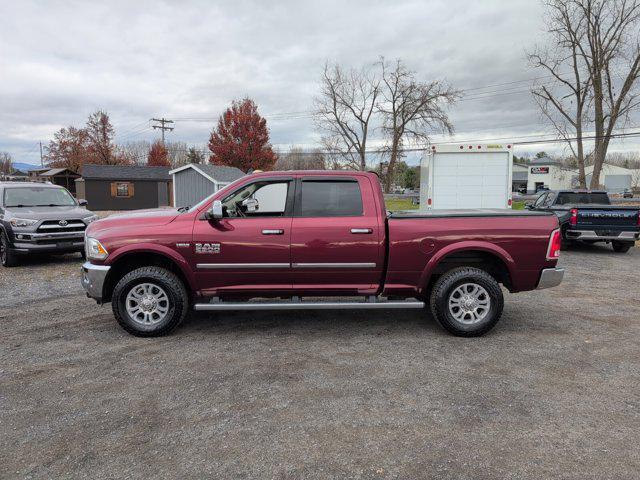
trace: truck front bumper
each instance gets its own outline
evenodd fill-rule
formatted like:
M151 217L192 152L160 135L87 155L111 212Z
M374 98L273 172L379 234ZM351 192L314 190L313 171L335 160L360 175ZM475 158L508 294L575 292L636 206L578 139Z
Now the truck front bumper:
M548 268L542 270L538 284L537 289L542 289L549 288L557 286L562 282L564 274L564 268Z
M84 250L84 232L59 232L49 233L27 232L17 231L13 233L13 238L11 248L12 252L18 254L45 253L56 253L79 252Z
M101 304L102 301L104 284L110 268L109 266L95 265L89 262L85 262L82 267L82 272L81 283L86 292L87 296L94 299Z

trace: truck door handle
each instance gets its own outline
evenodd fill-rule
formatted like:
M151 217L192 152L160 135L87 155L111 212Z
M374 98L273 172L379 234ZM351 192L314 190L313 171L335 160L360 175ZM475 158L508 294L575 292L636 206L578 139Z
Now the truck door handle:
M284 230L280 229L264 229L266 230L262 230L262 234L265 235L280 235L284 234Z
M351 231L352 234L371 234L373 231L373 229L369 228L352 228Z

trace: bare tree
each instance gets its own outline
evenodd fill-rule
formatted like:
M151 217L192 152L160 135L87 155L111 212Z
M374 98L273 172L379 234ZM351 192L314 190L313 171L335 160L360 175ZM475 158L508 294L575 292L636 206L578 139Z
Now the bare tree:
M168 157L172 168L179 167L190 163L188 157L189 150L187 144L184 142L167 142L166 146L168 153Z
M325 156L320 149L315 149L309 152L305 151L298 147L292 147L287 153L279 155L274 168L277 170L322 170L326 169L326 163Z
M381 59L380 64L382 72L381 97L377 108L383 117L383 124L382 129L388 140L389 159L385 179L385 191L389 193L394 177L394 170L398 160L403 154L403 147L407 140L422 141L428 141L430 133L435 130L448 133L453 133L453 126L446 112L446 107L454 103L461 93L440 81L419 82L415 77L415 73L407 69L399 58L391 66Z
M10 153L6 152L0 152L0 177L5 177L11 175L13 171L13 162Z
M594 167L590 188L596 188L599 183L601 170L606 156L612 132L619 122L626 123L632 111L640 105L640 99L637 84L640 72L640 0L573 0L585 19L586 29L585 40L578 45L589 70L592 85L595 134Z
M548 120L560 138L564 139L576 160L578 169L578 182L581 188L586 188L585 163L585 155L583 134L587 119L588 101L591 83L591 77L586 70L586 65L579 46L585 37L585 20L572 2L564 0L550 0L545 3L549 9L548 28L552 41L551 47L537 47L535 51L527 56L532 66L545 72L550 81L537 83L532 90L534 96L543 116Z
M637 87L640 74L640 0L548 0L547 5L551 11L549 29L555 42L550 56L539 54L530 58L535 66L540 66L550 73L557 85L564 87L569 93L563 98L560 92L542 88L534 89L534 93L542 103L543 111L563 138L569 138L561 122L555 122L545 111L558 114L563 121L576 132L576 137L581 140L585 116L590 116L595 132L593 159L593 171L590 188L597 188L600 182L600 175L614 129L628 121L631 113L640 106L640 94ZM564 63L572 70L568 75L562 75L559 69ZM587 156L576 151L575 155L584 164ZM569 97L572 105L561 102ZM580 176L584 177L584 168L581 167ZM577 141L578 149L583 142ZM581 177L581 186L585 183Z
M332 66L326 64L322 74L320 95L315 98L315 119L319 128L326 132L323 142L329 152L338 154L348 166L360 170L366 170L367 166L366 150L368 140L372 130L372 118L375 111L380 89L380 78L370 69L353 70L345 71L337 64Z
M117 155L121 156L127 159L130 164L146 165L148 153L151 147L151 142L144 140L140 141L128 142L124 144L117 145L116 150Z

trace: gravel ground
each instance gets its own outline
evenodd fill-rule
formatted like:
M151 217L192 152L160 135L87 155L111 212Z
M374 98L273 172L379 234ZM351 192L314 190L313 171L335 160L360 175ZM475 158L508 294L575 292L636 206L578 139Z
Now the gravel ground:
M83 296L78 283L79 257L69 256L0 272L0 478L436 478L467 479L490 478L638 478L640 463L640 336L639 293L640 249L616 255L607 247L592 246L564 252L561 262L568 270L563 285L553 290L507 295L503 320L484 338L462 339L446 335L424 312L246 312L193 317L171 337L144 340L127 335L115 324L109 306L99 307Z

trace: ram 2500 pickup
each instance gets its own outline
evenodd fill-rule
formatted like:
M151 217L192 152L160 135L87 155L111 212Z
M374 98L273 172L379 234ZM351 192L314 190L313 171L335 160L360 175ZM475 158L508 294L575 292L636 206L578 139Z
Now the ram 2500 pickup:
M373 173L338 171L302 172L293 171L251 174L236 181L194 206L117 215L91 223L86 232L86 262L82 268L82 283L88 295L100 303L111 302L115 318L126 331L142 337L166 334L182 322L190 310L207 311L286 309L377 309L424 308L428 304L435 318L447 331L460 336L478 336L490 330L500 318L503 307L503 295L500 284L512 292L554 287L561 282L564 270L556 267L561 241L557 217L551 213L504 210L470 210L387 213L378 177Z
M561 228L562 237L565 244L576 242L592 243L601 242L611 243L615 252L626 253L640 237L640 212L638 207L628 206L613 206L607 193L603 191L564 190L562 191L548 191L540 195L533 204L527 206L531 210L553 212L558 216Z

